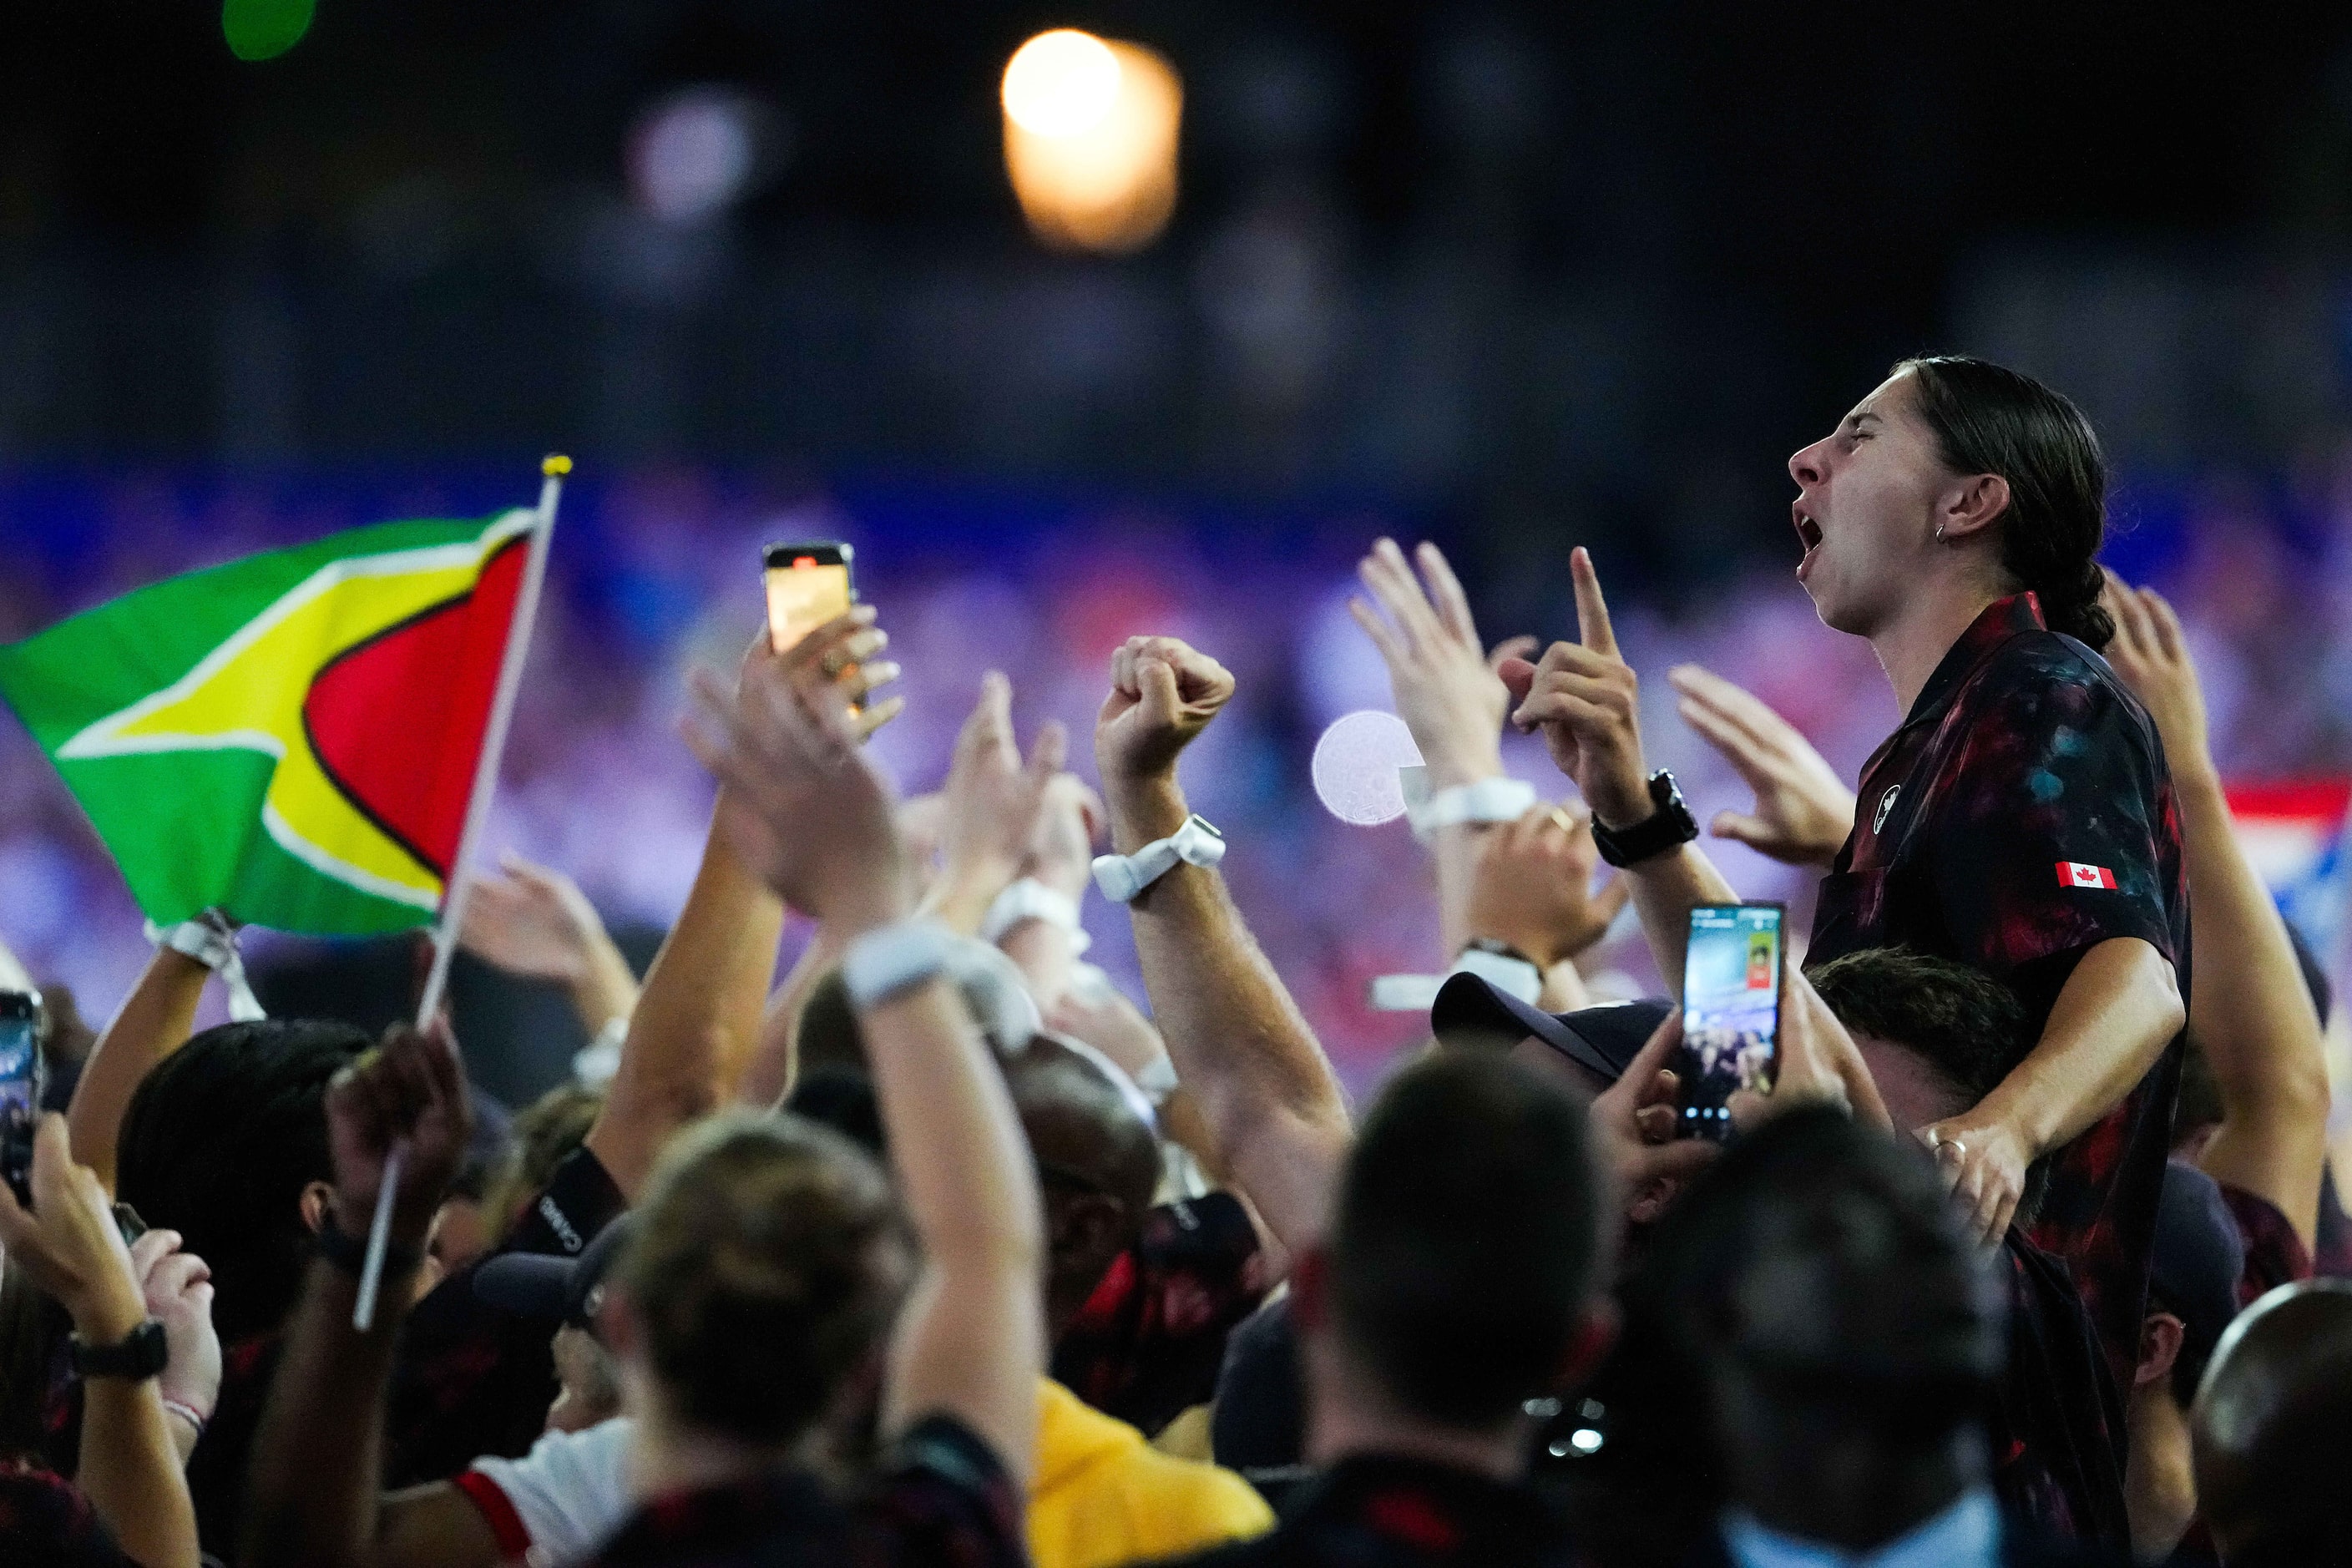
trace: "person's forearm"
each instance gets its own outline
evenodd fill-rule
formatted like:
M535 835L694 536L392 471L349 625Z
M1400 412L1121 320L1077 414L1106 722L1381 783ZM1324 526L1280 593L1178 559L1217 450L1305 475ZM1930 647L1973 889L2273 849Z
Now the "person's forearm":
M998 945L1020 970L1041 1012L1049 1015L1068 992L1079 960L1073 931L1045 919L1027 919L1003 935Z
M1573 961L1562 958L1544 971L1542 988L1536 1004L1544 1011L1558 1014L1580 1010L1591 1005L1590 993L1580 972Z
M2099 942L2082 957L2062 990L2035 1047L1979 1106L1979 1117L2002 1122L2016 1131L2034 1159L2057 1149L2095 1123L2139 1083L2182 1026L2185 1016L2172 967L2152 945L2138 938L2117 938Z
M1243 921L1218 872L1181 863L1129 904L1139 959L1154 1015L1183 1085L1193 1095L1231 1172L1286 1247L1296 1252L1320 1234L1350 1134L1347 1107L1335 1073L1297 1006ZM1189 815L1181 789L1170 778L1113 788L1109 804L1117 849L1126 855L1174 832Z
M734 1099L741 1105L779 1106L790 1096L798 1079L797 1031L808 1000L819 982L839 963L840 945L827 928L820 926L772 997L761 1025L759 1040L735 1088Z
M2254 1192L2281 1207L2307 1246L2315 1237L2331 1096L2322 1029L2282 916L2237 841L2220 780L2208 765L2176 774L2176 796L2192 909L2193 991L2189 1002L2190 1032L2215 1078L2223 1110L2222 1125L2200 1163L2213 1176Z
M949 983L942 977L860 1014L891 1163L924 1255L923 1273L898 1325L883 1417L893 1434L936 1410L953 1415L983 1435L1015 1475L1025 1479L1034 1459L1035 1390L1046 1356L1040 1289L1045 1230L1032 1158L1003 1076Z
M238 1561L245 1568L355 1568L373 1563L381 1471L381 1436L395 1336L410 1294L409 1273L386 1270L373 1328L364 1336L351 1326L357 1286L354 1276L321 1258L310 1264L264 1415L254 1438ZM421 1248L421 1238L394 1243Z
M145 1568L196 1568L198 1547L195 1520L178 1451L153 1382L96 1377L84 1383L82 1429L77 1482L125 1552Z
M567 987L571 1004L584 1031L593 1038L614 1020L630 1018L637 1003L639 988L637 980L626 959L607 932L600 929L593 932L584 948L583 973Z
M1469 907L1474 888L1481 837L1496 828L1484 824L1458 824L1437 829L1431 845L1438 898L1443 963L1450 966L1477 933L1470 930Z
M202 963L170 948L156 949L132 991L94 1047L72 1097L67 1117L74 1160L91 1168L110 1194L115 1189L118 1140L121 1120L138 1086L152 1068L190 1038L198 1005L210 973Z
M785 913L782 901L743 865L721 836L714 831L682 912L648 973L629 1025L609 1097L586 1142L625 1197L634 1201L657 1154L676 1130L722 1103L755 1048Z
M1694 842L1638 863L1624 871L1637 914L1666 993L1678 999L1681 995L1687 945L1690 911L1699 905L1738 902L1738 896Z

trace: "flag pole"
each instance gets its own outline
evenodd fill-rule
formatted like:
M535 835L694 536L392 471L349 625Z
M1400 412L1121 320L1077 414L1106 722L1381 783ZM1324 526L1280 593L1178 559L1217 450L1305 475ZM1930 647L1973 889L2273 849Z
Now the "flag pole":
M433 958L419 1000L415 1026L427 1029L441 1005L472 885L465 868L494 797L504 747L534 626L563 477L572 468L570 458L554 453L542 459L542 485L525 568L502 657L498 684L483 738L458 843L449 868L442 906L433 931ZM365 1334L372 1327L389 1238L393 1200L407 1152L404 1140L388 1151L366 1246L352 1320L354 1330Z

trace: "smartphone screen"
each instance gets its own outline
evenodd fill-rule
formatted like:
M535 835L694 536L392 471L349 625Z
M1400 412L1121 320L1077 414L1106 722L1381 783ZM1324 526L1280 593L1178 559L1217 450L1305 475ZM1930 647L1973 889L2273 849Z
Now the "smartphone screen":
M778 652L788 650L813 631L849 611L856 600L851 564L853 552L849 545L836 541L768 545L764 551L765 578L772 646Z
M39 1006L38 995L20 992L0 993L0 1178L7 1181L20 1204L30 1205L29 1177L33 1139L43 1088L42 1064L37 1043Z
M1769 1091L1776 1075L1785 908L1779 904L1701 905L1691 911L1684 982L1684 1035L1674 1068L1680 1080L1680 1134L1722 1141L1730 1133L1728 1099L1741 1088Z

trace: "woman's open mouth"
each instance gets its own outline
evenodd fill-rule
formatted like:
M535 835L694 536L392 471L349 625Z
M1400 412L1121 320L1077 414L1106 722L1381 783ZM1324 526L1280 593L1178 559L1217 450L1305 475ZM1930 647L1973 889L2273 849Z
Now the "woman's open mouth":
M1797 569L1797 575L1801 581L1822 539L1822 534L1819 524L1804 510L1802 501L1792 504L1792 521L1804 547L1804 553Z

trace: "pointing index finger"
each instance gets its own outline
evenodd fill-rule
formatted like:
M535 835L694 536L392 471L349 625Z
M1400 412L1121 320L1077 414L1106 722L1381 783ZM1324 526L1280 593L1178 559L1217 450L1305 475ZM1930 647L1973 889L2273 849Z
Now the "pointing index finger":
M1572 582L1579 617L1580 640L1584 647L1612 658L1619 652L1603 593L1588 551L1580 545L1572 552L1570 562Z

